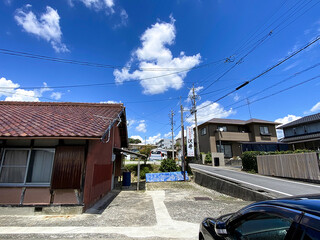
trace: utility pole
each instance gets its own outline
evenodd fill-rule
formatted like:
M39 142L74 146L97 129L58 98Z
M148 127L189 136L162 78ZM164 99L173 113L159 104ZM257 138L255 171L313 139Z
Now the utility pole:
M247 99L247 103L249 111L250 119L252 118L251 112L249 99L247 97L246 101Z
M185 172L186 172L185 160L185 156L184 139L184 121L183 114L184 110L182 105L181 96L180 98L180 102L181 106L180 104L181 118L181 140L182 156L182 160L181 162L184 180L185 182L186 180L186 176Z
M199 97L199 96L195 94L195 91L194 86L193 84L192 90L192 94L191 98L193 106L191 110L191 114L193 114L194 112L195 120L196 137L197 144L196 159L199 160L200 160L200 155L199 142L199 138L197 122L197 116L196 101Z
M172 158L174 161L174 134L173 132L174 128L173 130L174 123L173 116L175 115L173 110L171 110L171 112L169 116L171 121L171 125L172 137Z

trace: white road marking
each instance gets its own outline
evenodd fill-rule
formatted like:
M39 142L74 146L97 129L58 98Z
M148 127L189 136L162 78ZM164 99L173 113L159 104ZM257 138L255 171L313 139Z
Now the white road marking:
M234 182L238 182L242 183L256 187L268 190L269 191L278 193L288 196L293 196L293 195L279 191L265 187L250 183L240 180L229 177L228 177L215 173L205 170L201 169L202 168L192 167L194 168L201 171L208 173L208 174L212 175L221 176L219 177L223 178L234 181Z
M306 185L307 186L320 188L320 185L316 185L305 183L298 182L293 180L292 181L288 180L280 179L282 178L277 178L275 179L274 177L261 175L260 174L256 174L255 176L262 177L262 178L266 178L270 179L277 180L285 182L298 184L302 185ZM230 169L223 168L223 170L234 172L242 174L246 174L247 173L242 173L238 171Z

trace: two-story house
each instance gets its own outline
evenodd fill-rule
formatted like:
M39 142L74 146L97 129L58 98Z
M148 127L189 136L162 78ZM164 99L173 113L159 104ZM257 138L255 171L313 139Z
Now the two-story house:
M281 141L288 144L293 150L298 149L303 149L320 150L320 113L316 113L318 114L309 115L289 123L279 126L278 129L283 129L284 137Z
M265 151L278 150L276 130L275 126L280 124L274 122L257 119L251 119L246 121L233 119L226 119L214 118L198 126L199 132L199 138L200 152L223 152L225 158L229 158L241 155L243 151L250 150L260 150Z

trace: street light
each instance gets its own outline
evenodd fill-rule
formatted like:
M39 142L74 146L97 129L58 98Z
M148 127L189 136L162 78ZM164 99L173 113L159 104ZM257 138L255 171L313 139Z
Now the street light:
M221 139L221 132L225 131L224 130L223 128L219 128L216 130L220 133L219 136L219 140L220 152L222 152L222 148Z

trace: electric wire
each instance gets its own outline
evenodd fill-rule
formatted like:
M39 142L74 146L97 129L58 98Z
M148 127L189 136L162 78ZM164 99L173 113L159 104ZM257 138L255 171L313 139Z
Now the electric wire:
M320 63L317 63L312 66L305 69L301 71L297 72L290 76L268 87L247 97L237 101L236 103L233 103L225 107L228 108L232 106L236 105L240 102L245 101L249 98L249 99L264 92L277 86L298 76L301 74L302 74L315 68L320 66Z
M320 35L318 35L315 39L310 42L303 47L290 54L282 60L280 61L276 64L270 67L258 75L249 80L245 82L241 85L235 89L228 93L222 96L216 100L212 103L208 104L197 109L197 110L202 109L210 105L223 99L233 93L244 87L254 81L267 73L277 67L290 59L299 53L315 43L320 40Z
M284 89L278 91L263 97L256 99L252 101L250 101L250 104L260 101L265 99L276 95L289 90L304 84L312 81L316 79L320 78L320 75L318 75L309 79L293 85ZM237 109L242 107L247 106L247 104L243 104L243 105L238 106L232 109Z

